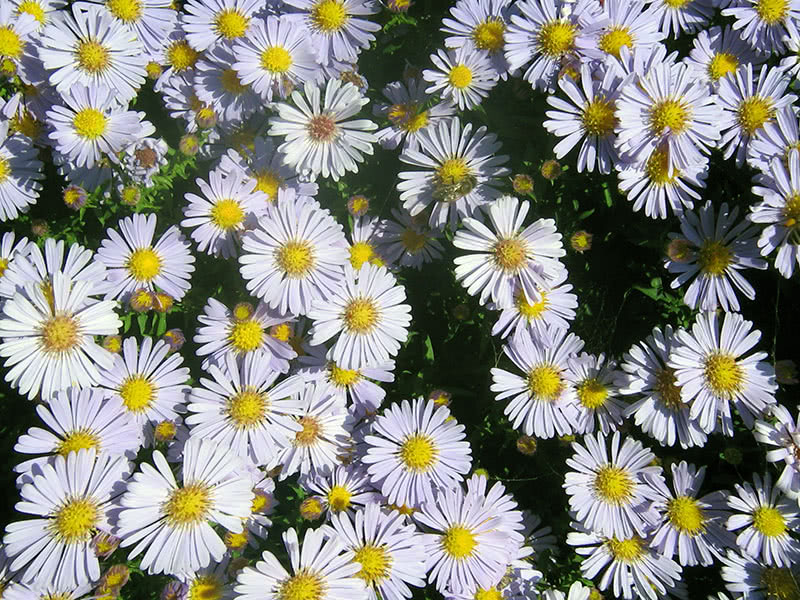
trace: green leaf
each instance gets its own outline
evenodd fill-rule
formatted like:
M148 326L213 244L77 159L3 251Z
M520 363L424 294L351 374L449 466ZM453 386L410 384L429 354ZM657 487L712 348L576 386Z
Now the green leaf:
M426 353L425 357L429 362L433 363L435 359L434 358L434 352L431 339L429 335L425 338Z

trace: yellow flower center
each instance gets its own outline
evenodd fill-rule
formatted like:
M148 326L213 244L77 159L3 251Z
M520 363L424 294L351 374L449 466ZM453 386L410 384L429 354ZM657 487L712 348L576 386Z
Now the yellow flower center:
M345 307L342 317L346 331L349 333L354 333L362 335L373 331L379 319L379 311L377 306L373 300L369 298L356 298L348 303Z
M405 229L401 236L401 241L406 251L412 254L416 254L424 248L427 242L427 237L424 233L420 232L413 228L410 227Z
M335 119L329 113L323 113L314 117L307 123L307 131L312 142L317 143L329 143L333 141L337 134L337 127Z
M239 95L248 90L249 86L242 84L236 71L232 68L228 68L223 71L220 77L220 83L224 90L234 95Z
M538 33L537 40L540 51L544 54L552 58L556 58L560 57L573 49L577 30L576 26L571 23L559 20L556 20L543 24Z
M97 74L103 72L109 67L110 61L110 53L108 49L96 41L90 39L85 41L80 42L76 52L78 64L81 69L91 74Z
M369 205L369 199L362 195L354 195L350 200L350 209L354 214L362 215L368 211Z
M322 0L315 5L310 14L310 17L316 29L320 30L327 34L331 34L343 28L348 19L348 15L345 8L343 0Z
M302 241L288 241L276 251L276 260L278 265L285 273L288 277L297 279L302 278L313 268L315 260L313 250L309 243Z
M277 593L277 600L322 600L325 590L322 579L318 576L305 570L302 570L282 583Z
M774 25L780 22L784 21L789 11L789 0L758 0L755 9L760 18L768 25Z
M267 410L268 403L265 395L254 390L255 389L246 388L237 394L229 398L227 402L227 408L228 414L237 429L247 429L255 427L263 423Z
M623 540L615 538L609 539L606 543L608 549L615 560L627 563L631 563L636 562L642 558L646 552L646 547L643 540L637 536Z
M761 506L753 512L753 526L758 532L767 537L777 537L786 534L786 522L780 511L773 507L765 506Z
M193 483L172 491L163 508L168 523L173 526L184 527L191 525L196 525L207 519L212 506L210 489L204 483Z
M268 196L268 200L273 203L276 199L279 188L283 185L283 181L277 174L277 173L269 169L265 169L253 173L257 183L255 189L264 193Z
M503 594L497 587L493 587L488 589L479 588L476 592L474 596L474 600L503 600Z
M0 277L1 279L4 275L7 269L9 264L9 259L0 257ZM0 158L0 172L2 169L2 162ZM2 183L3 179L0 175L0 183Z
M280 46L272 46L262 52L260 62L262 68L272 73L286 73L291 67L293 63L291 55L286 49Z
M710 79L714 82L727 75L735 72L739 65L739 61L737 57L730 53L716 53L710 62L707 69Z
M19 4L16 11L20 14L26 13L33 16L39 24L44 25L46 18L44 7L36 0L25 0Z
M674 411L680 410L683 405L680 393L680 389L676 384L677 380L673 369L669 368L659 369L655 374L655 383L653 387L661 402L668 408Z
M319 437L322 431L322 427L318 420L312 416L307 415L299 418L299 423L303 429L295 434L295 445L305 446L309 446L315 443Z
M187 600L221 600L224 590L223 582L218 578L212 575L199 575L194 580L190 586Z
M352 494L343 486L339 485L334 485L328 493L327 496L328 503L331 511L336 512L340 512L345 510L350 507Z
M247 320L251 318L255 311L253 305L247 302L240 302L235 305L232 312L233 318L237 321L242 321Z
M230 199L224 199L216 202L211 210L211 219L214 224L221 229L226 230L230 230L239 226L244 220L245 214L240 205L236 200Z
M89 140L94 140L106 133L108 125L108 119L100 110L93 108L84 108L77 112L73 119L73 127L77 135Z
M237 353L245 353L254 351L261 346L264 336L264 330L259 321L252 319L247 319L233 323L227 338Z
M670 173L668 149L664 148L654 150L651 154L647 161L645 170L650 181L657 185L661 186L673 183L680 174L680 171L674 167Z
M355 270L359 270L362 265L370 260L374 257L375 253L372 246L365 242L357 242L350 247L350 263Z
M783 225L788 228L797 227L800 222L800 194L795 194L785 199L785 203L783 211L784 221Z
M155 386L145 377L137 374L127 377L122 384L120 388L119 393L127 410L136 413L141 413L148 409L154 398Z
M164 441L173 439L177 432L177 428L175 424L171 421L161 421L156 425L154 433L157 440L164 440Z
M704 371L705 377L710 389L716 396L723 397L730 397L742 390L744 381L744 376L742 368L738 365L735 359L732 355L720 353L714 353L706 358L704 364Z
M355 576L363 579L368 586L379 584L389 576L390 569L392 562L391 556L387 551L385 546L368 545L362 547L356 551L353 561L361 564L361 570Z
M605 502L613 504L623 504L629 501L633 494L634 482L626 470L612 465L605 465L598 469L593 484L594 489L598 496Z
M493 254L493 259L497 267L508 273L516 273L526 265L527 261L527 248L526 244L522 239L514 237L515 238L504 238L497 241L494 245L492 250Z
M331 382L338 386L345 387L350 387L360 380L361 376L357 370L349 370L341 368L332 361L329 365L329 378Z
M666 5L671 8L676 9L681 9L687 6L692 0L663 0Z
M688 496L678 496L667 503L667 515L670 522L678 531L694 536L705 531L705 526L706 518L696 499Z
M73 544L89 541L93 530L99 520L100 512L94 501L89 498L74 498L58 509L51 524L55 536L64 543Z
M262 490L254 489L254 498L251 504L251 513L260 513L264 512L269 509L271 504L269 496Z
M431 438L424 434L417 433L406 437L405 441L401 444L399 455L400 460L407 469L416 472L421 473L430 469L436 462L438 451Z
M232 550L242 550L247 546L248 540L248 531L245 527L241 533L234 533L228 530L225 534L224 541L226 547Z
M679 134L683 132L687 129L689 120L691 115L689 110L680 100L670 99L657 103L650 111L650 123L651 131L655 134L662 134L667 127L673 133Z
M270 328L270 335L274 338L280 341L284 342L288 342L292 335L292 329L290 323L283 323L281 324L275 325Z
M626 46L632 50L634 43L634 39L628 28L623 26L615 26L602 35L598 43L599 49L619 59L620 53L621 46Z
M476 48L493 53L503 50L504 45L504 35L506 28L502 20L495 17L490 17L475 27L472 32L472 39Z
M0 26L0 57L8 57L14 59L19 58L22 54L24 43L11 27L7 26Z
M541 317L545 310L548 304L546 292L541 292L541 300L532 304L529 303L523 291L519 290L515 295L515 306L518 312L530 322Z
M698 252L697 257L698 265L704 274L716 277L722 276L726 271L732 260L732 253L729 248L719 241L709 239L703 242Z
M763 98L756 96L745 99L741 102L738 108L738 121L741 127L747 135L752 135L767 122L772 120L775 112L770 98Z
M66 456L71 452L76 452L82 449L99 449L99 440L95 434L88 428L80 428L67 433L63 440L56 446L56 452L62 456Z
M474 534L468 528L458 525L454 525L447 529L441 539L441 544L444 551L450 556L458 560L462 560L470 556L477 544Z
M576 390L578 398L582 405L590 409L596 409L604 405L609 395L608 388L595 378L589 378L579 383Z
M74 318L63 315L59 315L48 319L41 328L42 344L42 349L47 353L61 353L69 351L80 344L79 327L77 322Z
M767 567L763 569L761 576L761 583L766 588L767 592L766 596L767 600L800 600L800 590L794 574L789 568Z
M559 369L552 365L541 365L533 368L528 374L527 381L529 392L536 400L547 401L555 401L560 397L564 388L564 383Z
M582 113L581 118L584 130L589 135L593 135L603 137L612 133L617 124L617 119L615 115L615 106L612 102L607 100L602 96L598 96L585 106Z
M471 84L473 76L471 69L465 65L459 64L451 69L448 76L448 80L452 86L458 89L464 89Z
M179 40L172 43L168 48L166 54L167 63L172 66L175 71L180 72L194 67L200 57L200 53L190 46L188 42L184 40Z
M117 18L126 23L132 23L138 20L142 14L142 6L140 0L107 0L106 5L109 11Z
M214 17L214 26L217 34L227 39L233 39L243 37L248 29L250 20L249 18L241 14L235 9L228 8L221 11Z
M470 170L464 158L452 158L444 161L436 170L436 178L442 183L448 185L459 184L470 174Z
M128 259L126 266L131 275L136 281L147 282L152 280L161 273L162 265L162 261L160 256L150 247L135 250Z
M10 129L15 132L20 133L32 139L37 139L42 132L43 127L42 123L35 118L32 113L26 109L21 115L18 113L13 116L10 121Z

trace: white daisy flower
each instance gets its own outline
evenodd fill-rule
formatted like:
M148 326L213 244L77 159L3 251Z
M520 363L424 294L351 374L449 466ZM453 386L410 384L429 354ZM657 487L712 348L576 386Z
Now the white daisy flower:
M465 441L464 426L448 419L450 412L447 408L419 398L410 403L406 400L391 405L372 424L372 435L367 435L364 440L366 452L361 460L366 465L373 484L378 487L391 504L416 508L423 502L434 498L434 490L451 488L457 485L471 466L470 445Z
M354 510L361 509L369 505L381 503L381 495L375 491L365 470L361 465L338 466L326 475L311 473L298 479L298 483L309 493L317 494L329 519L341 513L352 514Z
M357 273L366 262L379 267L389 267L379 252L377 246L382 233L384 221L378 217L371 217L365 215L353 217L350 238L352 242L349 247L350 265Z
M762 481L758 474L753 475L754 487L747 481L743 485L735 484L736 495L729 495L727 499L728 506L735 513L728 518L726 526L729 530L734 531L744 528L738 535L736 543L744 554L761 560L767 564L780 567L794 565L800 556L800 543L792 537L792 532L796 532L800 526L800 514L794 501L784 496L779 488L772 486L771 476L768 472Z
M263 103L259 95L254 92L249 85L242 82L237 71L233 67L236 57L232 50L223 45L218 45L207 50L196 64L193 80L193 87L198 98L208 106L212 107L221 127L227 127L242 122L255 113L263 109Z
M610 56L619 58L622 46L632 52L642 49L646 52L658 45L665 36L659 29L658 7L653 5L646 6L643 0L608 0L602 4L602 12L586 24L575 41L577 51L589 58L603 60Z
M185 12L182 16L182 28L191 47L198 51L202 52L214 46L233 42L241 38L245 38L249 31L256 14L261 10L263 3L258 0L188 0L184 7Z
M248 458L256 465L265 465L272 462L278 452L289 446L290 442L302 428L294 417L304 415L303 407L299 397L304 387L303 379L297 375L276 382L280 373L270 368L268 358L262 354L249 353L238 365L235 356L229 353L216 364L209 365L207 371L214 379L200 378L200 386L192 388L187 401L187 412L191 413L184 421L191 427L190 436L211 439L243 458Z
M136 38L141 42L148 57L153 58L162 53L168 34L174 29L178 14L169 0L115 0L107 3L101 0L88 0L89 2L105 6L106 10L117 20L121 22L136 33Z
M400 210L393 208L392 213L394 220L388 219L384 221L378 242L380 253L388 264L397 264L404 267L410 267L420 270L423 264L441 258L444 248L438 240L442 238L442 232L428 227L425 220L428 216L420 212L415 219L405 210Z
M343 286L327 300L316 300L307 315L314 323L310 331L312 345L323 343L338 335L335 343L329 352L329 357L343 369L357 369L386 362L396 355L407 336L407 331L411 321L409 304L400 304L406 299L404 287L396 284L396 279L385 268L365 263L357 273L350 266L346 266Z
M576 433L585 434L597 430L607 435L622 423L627 405L617 398L619 393L616 383L622 373L617 368L617 363L603 354L596 356L585 353L569 359L569 367L565 374L565 378L574 388L577 401L574 405L578 410L577 422L574 428Z
M749 165L759 170L763 175L770 175L771 162L773 158L781 158L785 164L789 162L791 151L800 148L800 127L796 118L793 105L776 111L774 121L766 122L753 138L748 146L748 155L747 160Z
M693 71L695 77L710 84L715 90L721 78L734 74L740 66L748 63L759 64L763 59L740 37L739 33L728 25L723 28L718 26L699 31L693 39L693 48L684 59L685 64Z
M683 33L692 33L704 27L711 19L714 13L714 0L692 0L676 3L671 0L651 0L651 5L658 7L657 13L660 22L659 29L668 38L671 33L676 40Z
M523 229L523 225L531 204L527 201L521 202L514 196L502 196L488 206L487 214L496 234L480 221L472 218L465 218L462 222L465 228L456 231L453 241L454 247L478 253L459 256L454 259L456 279L460 281L470 295L479 295L480 304L485 304L490 295L493 303L500 308L507 308L514 305L514 293L517 288L521 288L528 302L535 302L541 299L541 290L556 279L564 267L557 259L566 254L553 219L540 219Z
M571 585L566 596L564 592L557 590L546 590L541 593L542 600L590 600L590 595L592 591L592 588L586 587L579 581L574 581Z
M564 487L569 498L569 505L582 525L601 535L623 539L636 535L643 536L658 519L658 514L652 510L651 504L654 494L648 483L648 478L661 479L661 466L649 466L655 458L654 454L633 438L628 437L620 448L620 434L617 430L611 438L610 455L607 449L606 437L601 433L585 435L583 439L585 446L573 441L574 456L565 462L573 470L566 473Z
M245 234L242 241L243 252L239 259L241 273L246 282L247 290L281 312L295 315L306 314L314 300L329 298L337 291L344 276L344 266L348 259L346 241L342 228L330 214L309 198L299 196L291 189L279 190L277 203L262 216L256 229Z
M8 12L17 16L25 15L33 18L34 27L32 31L39 34L43 28L50 20L54 12L64 7L66 2L59 0L10 0ZM19 35L20 31L16 29L24 23L22 19L16 19L15 33ZM15 46L12 39L13 48ZM34 34L34 37L39 37Z
M354 515L343 512L333 515L331 521L332 529L348 551L355 552L352 561L361 567L355 576L363 580L367 587L369 600L404 600L412 595L409 585L424 588L425 582L421 575L425 570L427 555L422 536L413 524L407 524L403 515L395 511L390 513L383 511L379 504L372 503L356 511Z
M29 137L18 135L13 135L9 137L3 135L0 139L0 221L12 220L25 213L37 202L42 185L39 181L45 177L42 171L43 164L38 158L38 152Z
M464 46L472 46L488 54L493 68L504 80L510 68L504 52L511 5L511 0L460 0L449 10L452 18L444 17L440 31L450 35L444 40L447 48L460 48Z
M776 403L774 394L777 388L773 367L762 359L768 357L766 352L757 352L745 356L759 341L761 333L757 330L751 332L752 323L736 313L725 313L723 317L715 313L700 313L693 325L691 332L682 330L676 333L676 343L670 355L668 366L674 370L677 384L681 387L682 400L691 404L690 418L697 419L700 426L706 433L712 433L720 426L723 434L729 436L733 434L730 404L734 404L747 427L752 428L754 419L764 414L769 407Z
M488 480L486 476L474 473L466 482L466 494L475 494L482 500L484 507L491 510L500 521L498 528L504 531L512 542L521 548L525 540L525 532L528 528L524 521L525 517L511 494L507 493L504 485L498 480L487 492Z
M509 173L508 169L500 166L509 160L507 155L494 156L501 146L494 134L487 134L485 126L478 128L474 133L472 124L462 125L458 117L439 121L436 127L419 131L419 151L406 146L400 156L401 162L425 169L420 171L401 171L398 176L401 181L397 185L403 206L413 217L433 204L429 219L430 226L441 230L448 222L453 230L461 218L473 216L480 208L502 194L496 187L499 178Z
M777 463L783 461L785 465L782 472L775 485L785 494L790 497L796 499L800 496L800 421L795 420L787 408L777 403L771 409L770 414L775 420L774 424L760 419L755 422L753 433L757 441L778 448L770 450L766 453L766 462Z
M56 456L52 463L34 469L31 482L24 485L20 492L22 499L15 507L17 511L34 515L40 518L14 522L7 526L3 541L7 555L12 560L9 569L21 572L17 575L22 583L73 587L96 581L100 576L99 562L91 545L93 534L99 529L108 530L110 511L113 507L112 501L118 485L130 475L130 464L126 457L106 455L97 456L94 450L80 450L64 456Z
M97 252L99 259L108 267L108 279L101 287L107 299L120 299L124 302L135 289L144 288L152 292L158 288L180 301L191 286L189 280L194 269L194 258L190 252L188 243L175 225L168 228L153 245L156 224L156 214L135 214L120 220L118 226L122 234L112 229L107 229L107 235Z
M11 272L19 258L25 258L29 250L28 240L25 236L17 240L14 232L10 231L3 234L2 239L0 239L0 298L4 297L7 298L12 297L17 287L12 283L8 282L6 278ZM6 285L10 286L11 292L10 294L3 293ZM2 306L2 300L0 300L0 309Z
M71 13L60 10L43 31L38 50L44 68L50 70L49 81L61 95L73 89L76 84L92 89L102 86L112 90L117 103L126 103L133 99L145 80L147 59L142 44L132 29L114 17L101 6L86 4L81 7L74 3Z
M184 446L181 468L181 485L177 483L170 466L160 451L153 451L152 458L155 468L149 463L144 463L128 483L126 492L121 496L116 535L122 538L121 547L135 546L128 557L130 561L144 551L139 567L151 574L165 573L175 575L194 572L221 560L226 550L224 543L210 524L216 524L229 531L242 532L243 523L249 516L254 496L250 479L240 475L243 465L242 460L229 452L228 448L209 440L190 439Z
M368 119L345 120L356 114L369 100L361 95L357 87L350 83L344 83L338 78L328 79L323 95L318 84L308 81L304 85L304 95L297 90L290 95L295 106L283 103L276 104L278 116L270 118L269 135L285 136L285 141L278 149L284 156L284 163L294 167L298 173L308 172L313 179L320 174L324 177L331 177L337 182L347 171L358 172L358 162L363 162L363 154L371 155L373 151L372 145L378 140L371 132L378 126ZM338 0L321 0L331 2Z
M53 584L30 584L12 583L3 591L5 600L50 600L54 599L61 600L90 600L90 596L86 595L92 591L94 585L87 583L77 586L60 586Z
M577 414L575 390L566 378L570 358L576 356L584 344L580 338L564 329L530 330L518 330L512 340L504 345L504 352L524 375L522 376L497 368L491 370L493 383L489 390L495 393L498 401L513 397L504 410L515 429L520 429L527 435L533 435L539 438L548 438L572 433Z
M498 74L494 69L486 53L472 46L464 45L457 49L445 51L441 49L429 57L437 70L426 70L422 73L424 80L432 84L424 92L431 94L438 93L443 98L463 111L474 108L480 104L498 82Z
M352 562L355 552L345 549L344 542L337 536L329 536L327 529L306 529L301 548L295 528L289 528L282 537L291 565L291 572L286 570L274 554L265 550L254 567L247 566L238 575L234 590L240 600L260 600L265 597L299 600L367 600L368 596L363 579L354 577L360 570L359 564Z
M800 597L800 568L797 564L781 567L767 565L758 560L729 550L722 562L720 573L728 591L740 598L746 598L750 600L772 600L778 598L790 599Z
M33 400L39 393L43 399L49 399L54 393L75 385L86 387L97 384L100 379L99 369L110 367L113 361L113 355L94 342L94 335L116 335L122 323L114 312L115 303L110 301L87 302L92 292L92 283L87 281L73 281L61 273L54 273L50 295L38 285L27 283L23 292L4 302L0 316L0 356L5 357L6 381Z
M722 10L722 16L736 19L733 25L733 29L740 32L741 37L760 53L767 54L774 52L778 54L783 54L785 49L784 41L789 33L797 33L796 24L800 18L800 3L796 0L782 0L778 2L761 0L741 0Z

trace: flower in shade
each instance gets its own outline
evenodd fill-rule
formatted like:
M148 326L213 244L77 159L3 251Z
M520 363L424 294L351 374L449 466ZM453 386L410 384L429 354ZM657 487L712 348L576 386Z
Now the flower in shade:
M6 136L0 134L0 221L12 220L27 212L32 205L36 203L42 186L39 182L43 178L42 167L43 163L38 160L38 151L28 137L19 135Z
M354 510L362 509L371 505L380 504L381 498L380 494L376 493L364 468L360 466L350 465L346 466L338 466L326 476L312 472L298 481L307 492L317 494L322 502L323 508L328 511L329 518L343 513L352 514Z
M240 80L238 72L232 66L236 59L233 50L223 45L218 45L205 51L202 58L198 61L194 71L193 86L197 98L207 106L212 108L214 117L219 125L228 128L245 120L263 107L263 102L258 94ZM205 126L202 122L205 115L199 112L196 119L200 127Z
M129 560L144 552L139 566L151 573L182 574L199 570L221 560L226 550L223 540L210 524L216 524L229 531L242 532L243 523L250 515L254 495L250 478L241 475L244 463L227 448L209 440L189 439L184 446L179 486L171 468L160 451L154 451L152 457L155 467L145 462L133 476L119 502L121 507L117 524L117 535L122 538L122 547L134 546L129 556Z
M565 378L574 388L577 401L574 405L578 412L577 423L574 428L577 433L591 433L597 430L607 435L611 431L617 429L622 422L627 405L617 398L619 394L616 383L621 373L617 368L617 363L603 354L596 356L584 353L569 360L569 368L565 374Z
M246 36L258 11L262 8L262 3L257 0L188 0L184 7L184 12L182 16L182 28L185 33L186 39L193 49L200 52L224 42L229 44Z
M464 45L457 49L447 51L440 49L430 57L436 69L423 71L423 79L432 84L424 91L429 94L439 93L441 97L463 111L474 108L480 104L498 82L498 76L485 52L471 46Z
M660 22L659 30L668 37L672 33L676 39L683 33L693 33L707 24L714 14L714 6L715 0L692 0L676 2L672 0L655 0L654 4L658 7L657 14Z
M726 588L738 598L743 597L753 600L792 599L800 597L800 568L797 564L781 567L768 565L755 558L729 550L726 556L722 560L720 572Z
M405 210L400 210L392 208L393 219L384 220L378 241L379 251L388 264L396 264L421 270L423 264L440 258L444 249L439 240L443 234L437 229L431 229L426 222L428 216L421 212L414 218Z
M2 239L0 239L0 296L13 297L13 290L10 295L3 294L3 288L7 283L5 279L11 266L15 264L15 259L20 258L24 258L28 251L28 240L25 236L17 240L14 231L10 231L3 234ZM2 308L2 300L0 300L0 308Z
M764 175L771 176L771 163L774 158L782 158L785 167L790 159L791 152L800 148L800 127L796 118L793 107L789 106L776 111L774 120L765 123L752 139L748 147L748 164L757 169Z
M722 10L722 16L736 19L732 26L735 31L739 31L742 39L749 43L757 52L764 54L776 53L783 54L785 49L784 41L790 33L797 33L796 24L800 18L800 3L795 0L741 0Z
M698 32L693 41L693 48L684 61L694 72L695 77L702 81L707 82L716 89L721 78L734 74L741 64L757 63L762 60L740 36L737 32L728 25L723 28L716 26Z
M800 496L800 421L795 420L788 409L782 405L777 404L772 407L770 416L774 419L774 423L761 420L755 422L753 431L756 441L775 448L766 453L767 462L775 463L784 462L784 468L774 486L788 496L795 499Z

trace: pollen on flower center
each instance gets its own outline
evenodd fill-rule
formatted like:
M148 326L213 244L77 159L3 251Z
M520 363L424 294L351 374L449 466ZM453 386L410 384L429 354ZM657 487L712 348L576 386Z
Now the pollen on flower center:
M443 548L446 553L457 560L462 560L470 556L477 544L474 534L467 528L459 525L455 525L448 528L442 537L441 543Z
M720 353L713 353L706 358L704 362L704 374L707 382L711 390L716 396L723 397L730 397L742 390L744 381L744 377L742 369L738 364L732 355Z
M227 402L227 411L236 428L241 429L246 429L254 427L262 423L267 412L267 396L253 389L246 388L237 394L229 398Z
M96 41L90 39L85 41L80 42L76 51L78 65L82 70L94 75L104 71L110 66L110 51L104 46Z
M786 522L780 511L773 507L767 506L761 506L753 512L753 526L758 532L767 537L777 537L786 534Z
M243 37L249 26L250 19L244 16L234 9L229 8L221 11L214 17L214 25L217 33L227 39L233 39Z
M458 64L451 69L448 76L449 83L455 88L460 89L466 88L472 81L473 77L472 70L464 64Z
M224 199L215 203L210 214L212 222L218 227L224 230L230 230L235 228L241 224L244 220L245 214L238 202L232 199Z
M330 509L334 512L340 512L345 510L350 506L352 494L343 486L339 485L334 485L327 494L327 498Z
M119 393L126 408L130 411L136 413L141 413L148 409L153 400L155 388L151 382L144 376L138 374L130 376L125 379L120 387Z
M578 398L582 405L590 409L596 409L605 404L608 397L608 388L595 378L590 378L582 381L576 388Z
M452 158L444 161L436 170L436 177L442 184L449 185L460 184L466 177L470 175L470 170L466 162L463 158Z
M691 2L691 0L664 0L664 3L668 6L673 9L679 9L683 8Z
M198 524L202 521L207 520L211 507L211 495L209 487L202 483L193 483L172 491L163 508L167 520L171 525L181 527Z
M615 538L609 539L606 543L607 548L615 560L628 563L638 562L646 553L646 548L643 540L637 536L623 540Z
M650 181L657 185L661 186L673 183L680 174L678 169L674 168L670 172L669 163L669 156L667 148L660 148L653 151L647 161L645 170Z
M315 262L312 247L306 241L288 241L276 251L276 260L278 265L286 274L290 278L303 278L313 267Z
M629 501L633 496L634 483L627 471L621 468L610 465L605 465L597 470L593 484L594 489L598 496L607 503L616 504L623 504Z
M379 319L379 311L377 306L372 298L366 298L360 297L350 301L345 307L342 316L345 328L349 333L364 334L372 332L377 324Z
M67 433L64 438L57 446L55 451L62 456L66 456L71 452L76 452L82 449L99 449L99 441L95 433L91 430L87 428L79 428Z
M233 324L228 335L228 339L236 352L241 353L252 352L261 346L264 336L264 328L258 320L249 318L237 322Z
M68 544L72 544L88 541L91 537L92 531L98 522L100 514L96 503L89 498L80 497L70 500L56 511L52 523L52 527L56 537Z
M793 194L793 195L785 199L785 204L783 210L783 215L784 219L783 226L790 228L797 227L800 222L800 194ZM0 181L2 181L2 177L0 177Z
M650 111L650 123L651 131L655 134L662 134L666 128L670 129L672 133L680 134L688 128L688 122L690 118L690 111L680 100L668 99L657 103Z
M723 275L732 262L732 251L720 241L708 239L702 244L697 253L697 261L701 271L705 274L714 277L718 277Z
M220 77L220 84L224 90L234 95L239 95L247 91L249 86L242 84L238 76L238 73L232 68L228 68L223 71Z
M302 571L282 582L277 593L278 600L322 600L324 589L323 583L320 577L303 569Z
M356 551L354 556L353 561L361 564L361 571L354 575L364 580L367 585L371 586L380 583L388 577L392 562L390 554L386 551L386 547L382 545L380 546L367 544Z
M555 401L560 397L564 387L564 383L559 369L552 365L547 364L534 367L528 374L527 379L528 390L531 396L538 400L547 401Z
M224 584L219 578L212 575L201 575L196 577L192 583L187 596L188 600L220 600L224 592Z
M474 600L503 600L503 595L496 585L488 589L478 588L474 596Z
M771 99L756 96L745 99L741 102L738 108L738 122L746 134L752 135L767 122L772 120L775 112Z
M106 4L107 8L115 17L126 23L131 23L136 21L141 17L142 11L142 6L140 0L108 0Z
M264 50L261 55L260 62L263 69L273 73L286 73L291 67L293 63L291 55L286 49L280 46L273 46Z
M527 301L524 291L520 290L516 292L514 301L517 311L530 322L541 317L545 310L548 304L547 296L546 292L541 292L541 300L532 304Z
M274 202L277 197L278 190L283 185L283 181L276 172L270 169L264 169L253 172L257 183L255 189L266 194L269 202Z
M416 254L424 248L427 242L427 236L423 233L411 227L407 227L401 235L401 241L405 250L411 254Z
M336 385L342 387L350 387L360 380L361 376L358 370L349 370L341 368L333 362L331 362L328 368L330 381Z
M342 0L321 0L315 5L310 14L310 18L316 28L327 34L331 34L343 28L348 19L348 15Z
M73 127L77 135L89 140L94 140L106 133L108 126L108 118L100 110L93 108L84 108L77 112L73 119Z
M527 261L527 247L524 241L516 237L511 238L502 238L495 243L492 249L494 262L499 268L508 273L513 273L518 271L526 265Z
M583 127L587 134L603 137L612 134L617 124L617 119L615 115L615 107L613 103L607 100L602 95L595 98L584 107L581 117Z
M555 20L542 25L538 33L537 40L538 45L542 53L552 58L559 57L573 49L577 30L576 26L566 21L559 20Z
M502 20L495 17L490 17L475 27L472 32L472 39L476 48L493 53L503 50L504 45L504 35L506 28Z
M126 264L127 269L136 281L144 282L148 282L152 280L161 273L162 261L160 257L151 247L147 248L141 248L134 251L129 258Z
M0 279L4 276L6 270L7 270L9 263L9 259L0 257ZM3 159L0 159L0 184L3 180L2 173L2 163Z
M655 374L655 381L653 388L661 402L669 409L675 411L679 410L683 405L680 394L680 390L676 384L677 380L673 369L668 368L658 370Z
M336 122L332 116L325 112L310 119L306 127L311 141L317 143L329 143L333 141L338 133Z
M34 17L39 24L43 25L46 19L44 7L36 0L22 0L17 7L17 12L20 14L27 13Z
M438 451L431 438L424 434L417 433L406 437L405 441L401 445L399 453L400 460L407 469L419 473L429 470L435 463L437 459Z
M58 353L67 352L79 344L80 340L78 323L74 318L63 315L59 315L51 318L44 323L41 330L42 342L43 350L47 353Z
M375 253L372 246L365 242L355 242L350 248L350 263L355 270L359 270L362 265L372 259L375 255Z
M766 589L767 593L766 597L771 600L800 600L800 589L794 575L790 569L785 567L781 568L777 567L767 567L762 570L761 577L761 583Z
M688 496L679 496L669 501L667 505L667 515L671 524L680 532L693 536L705 531L705 526L706 518L696 499Z
M710 79L714 82L727 75L736 71L739 65L739 61L737 57L730 53L724 53L716 53L708 65L708 72Z
M308 415L299 418L299 423L303 429L295 434L294 444L301 446L309 446L315 443L319 437L322 431L322 427L318 420L315 417Z
M784 20L788 14L789 4L789 0L758 0L755 9L760 18L768 25L774 25Z
M172 43L168 48L166 52L166 57L168 64L172 66L174 70L178 72L186 70L193 67L197 63L200 53L189 45L186 40L179 40Z
M0 26L0 56L8 57L14 59L19 58L22 54L24 43L22 39L15 32L10 26Z
M622 26L613 27L602 35L598 43L599 49L618 58L620 57L620 50L622 46L626 46L630 49L633 49L634 39L627 27Z

